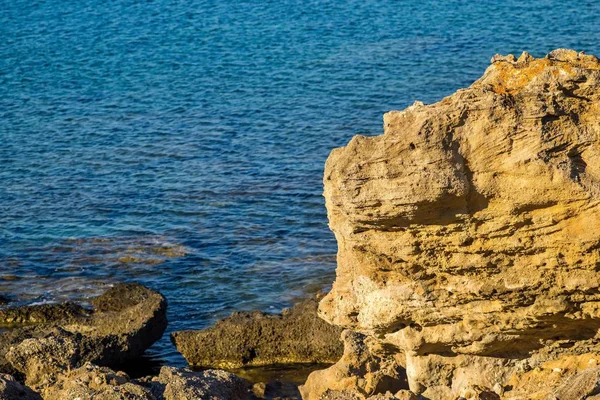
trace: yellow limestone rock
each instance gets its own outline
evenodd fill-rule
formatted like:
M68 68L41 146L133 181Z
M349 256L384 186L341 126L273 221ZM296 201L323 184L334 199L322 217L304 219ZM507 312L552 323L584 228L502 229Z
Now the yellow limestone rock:
M600 352L596 343L600 338L600 107L600 62L596 57L561 48L537 60L525 52L520 58L495 56L481 79L432 105L417 102L403 111L393 111L384 115L384 134L376 137L355 136L346 147L333 150L326 163L324 183L329 222L338 242L337 274L333 289L320 304L320 316L333 324L366 334L402 355L410 390L431 399L455 399L475 387L494 392L503 398L529 398L533 390L544 399L582 368L572 368L546 374L531 374L545 362ZM305 397L319 398L309 379L304 389Z

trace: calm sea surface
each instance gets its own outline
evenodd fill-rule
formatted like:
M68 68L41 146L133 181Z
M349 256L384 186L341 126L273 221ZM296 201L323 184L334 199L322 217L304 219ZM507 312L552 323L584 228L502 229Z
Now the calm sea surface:
M161 291L169 300L169 331L205 327L235 310L259 309L276 312L300 297L328 285L334 278L336 243L327 226L321 181L324 162L331 149L345 144L354 134L378 135L384 111L403 108L415 101L434 102L479 78L495 53L516 53L526 50L539 57L560 46L600 54L600 1L479 2L475 1L243 1L7 0L0 3L0 292L20 304L71 299L82 301L116 281L137 281ZM185 363L165 337L150 352L157 359L179 365Z

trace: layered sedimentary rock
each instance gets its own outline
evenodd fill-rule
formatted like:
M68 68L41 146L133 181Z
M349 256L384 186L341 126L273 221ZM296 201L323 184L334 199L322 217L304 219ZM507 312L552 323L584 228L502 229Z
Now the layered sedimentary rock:
M566 381L585 381L581 374L598 364L600 357L600 177L600 62L593 56L561 49L536 60L525 52L519 58L496 56L481 78L432 106L417 102L403 111L388 112L384 117L384 134L376 137L355 136L347 146L333 151L327 161L324 180L328 217L339 246L337 274L333 289L320 304L320 316L333 324L366 334L405 368L410 390L431 399L477 398L486 393L504 398L546 398L558 394ZM320 385L326 377L311 376L303 390L307 398L319 398L325 389ZM584 396L592 396L596 390L593 384ZM560 398L583 398L564 394Z
M235 368L276 364L309 363L333 363L341 357L343 348L339 338L342 329L328 324L317 316L317 299L313 298L304 301L278 315L274 315L261 312L236 312L229 317L218 322L212 327L202 330L179 331L172 334L172 341L187 360L190 365L202 367Z

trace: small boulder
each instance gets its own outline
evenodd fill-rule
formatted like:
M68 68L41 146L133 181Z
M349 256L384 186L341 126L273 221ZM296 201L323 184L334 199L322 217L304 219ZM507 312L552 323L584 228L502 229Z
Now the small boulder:
M249 392L247 388L247 383L241 378L231 373L220 370L208 370L200 372L195 372L188 369L168 367L161 367L159 376L153 379L152 386L152 392L157 399L164 400L200 399L221 400L244 400L249 398Z
M82 367L59 376L54 384L44 389L42 392L44 400L62 400L69 399L92 400L157 400L150 390L140 385L130 382L129 378L124 372L117 372L105 367L99 367L90 363L87 363Z
M189 330L172 333L172 340L191 366L233 369L248 366L257 366L275 364L308 363L335 363L343 354L343 347L338 338L342 330L327 323L317 315L318 299L309 299L278 315L272 315L261 312L237 312L208 329L195 331Z
M32 323L30 315L35 315L35 324L14 327L0 334L0 372L15 372L25 376L27 384L36 387L51 384L55 376L65 370L78 368L88 361L99 365L114 367L141 356L145 350L161 337L167 325L166 314L166 301L162 295L138 284L118 284L102 295L92 300L94 310L85 310L70 306L43 308L33 306L7 310L0 314L0 318L9 316L12 321Z

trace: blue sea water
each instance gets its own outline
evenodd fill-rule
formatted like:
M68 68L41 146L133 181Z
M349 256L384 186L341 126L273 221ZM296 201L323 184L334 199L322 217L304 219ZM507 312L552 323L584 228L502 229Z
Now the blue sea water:
M137 281L161 291L169 299L169 331L205 327L235 310L261 309L275 312L334 280L336 242L327 227L321 181L324 163L331 148L343 145L355 134L378 135L384 111L403 108L415 101L434 102L479 78L494 54L529 52L540 57L555 48L568 47L600 55L600 2L590 1L393 1L371 0L325 1L91 0L13 0L0 3L0 291L19 304L72 299L83 301L116 281ZM154 357L177 366L184 363L166 337L151 350Z

